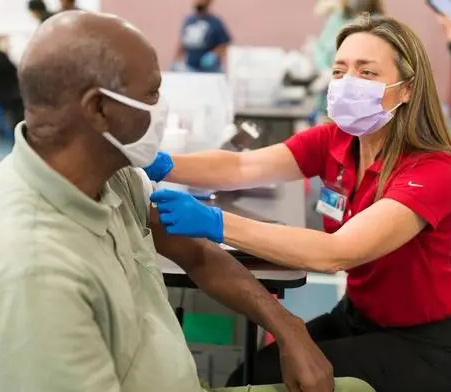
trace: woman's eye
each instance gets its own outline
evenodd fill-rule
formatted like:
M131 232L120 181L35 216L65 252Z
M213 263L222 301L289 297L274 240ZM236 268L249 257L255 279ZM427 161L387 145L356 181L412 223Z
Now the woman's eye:
M343 76L343 71L336 69L332 71L332 76L335 78L339 78Z
M363 76L368 77L373 77L377 76L377 74L371 71L367 70L362 70L361 73Z

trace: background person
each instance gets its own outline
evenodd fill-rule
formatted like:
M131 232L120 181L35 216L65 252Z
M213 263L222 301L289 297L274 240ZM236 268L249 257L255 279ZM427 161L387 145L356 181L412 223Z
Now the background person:
M221 19L210 12L212 0L194 0L194 13L186 18L183 24L180 42L177 51L175 62L173 66L174 70L184 70L200 72L222 72L226 56L227 48L231 41L230 35L224 23Z

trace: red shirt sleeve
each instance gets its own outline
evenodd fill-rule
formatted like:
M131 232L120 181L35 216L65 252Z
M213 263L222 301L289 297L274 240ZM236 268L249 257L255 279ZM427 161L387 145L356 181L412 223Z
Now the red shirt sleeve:
M413 162L400 169L389 182L388 186L384 192L383 197L395 200L405 205L417 214L427 222L435 229L439 224L443 218L451 214L451 156L444 153L434 153L419 157Z
M301 171L306 178L317 176L323 176L324 170L326 163L326 159L331 137L335 125L321 125L301 132L293 136L284 143L291 151Z

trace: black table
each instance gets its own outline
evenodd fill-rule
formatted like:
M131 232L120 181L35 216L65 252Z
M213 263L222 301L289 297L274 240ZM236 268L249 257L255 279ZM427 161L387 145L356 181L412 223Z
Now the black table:
M221 192L217 194L217 198L212 204L219 206L226 211L244 216L251 219L303 227L305 226L305 207L302 180L270 189L234 192ZM222 247L246 266L268 291L283 298L285 290L302 286L306 283L306 273L302 271L295 271L270 264L263 260L230 247ZM254 376L254 361L257 350L257 326L247 319L246 330L243 385L253 384ZM187 288L196 288L195 284L190 280L183 270L168 259L161 258L160 262L165 282L168 287ZM179 320L183 317L183 313L179 308L178 313Z

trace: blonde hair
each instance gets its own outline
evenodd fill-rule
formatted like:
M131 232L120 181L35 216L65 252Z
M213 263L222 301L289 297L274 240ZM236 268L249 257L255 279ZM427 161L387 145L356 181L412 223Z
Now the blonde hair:
M402 154L407 153L436 152L444 152L451 153L451 138L438 95L429 59L421 41L411 29L402 23L392 18L386 17L373 17L366 14L342 29L337 38L336 46L338 50L346 38L355 33L364 32L372 34L388 42L393 48L395 55L395 62L399 72L400 79L410 82L411 94L410 101L397 109L391 124L391 128L383 147L382 152L383 165L379 180L376 196L376 200L380 199L386 185Z

